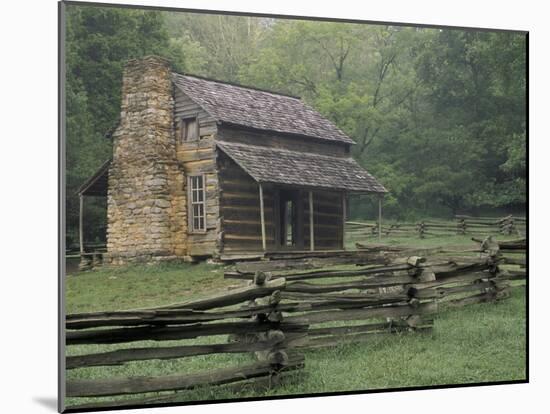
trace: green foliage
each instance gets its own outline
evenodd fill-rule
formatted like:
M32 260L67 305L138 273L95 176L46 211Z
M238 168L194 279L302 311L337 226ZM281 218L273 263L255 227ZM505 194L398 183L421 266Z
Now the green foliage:
M391 193L386 197L385 212L397 218L414 215L418 210L430 214L447 214L472 210L486 206L503 208L525 205L525 37L516 34L472 32L329 23L284 21L272 26L255 61L241 70L241 81L299 95L335 123L356 141L353 153L357 160L385 184ZM361 207L356 201L351 204L370 216L373 210L371 202Z
M419 215L448 215L454 212L494 208L502 210L524 208L526 200L526 121L525 36L521 34L415 28L185 13L175 13L70 5L68 9L67 46L67 176L69 233L74 232L77 222L77 204L73 192L111 153L110 143L102 135L117 122L122 68L127 59L150 54L163 55L172 61L176 70L302 96L305 102L317 109L356 141L352 155L391 191L385 198L385 214L402 219ZM376 204L364 198L362 202L352 201L352 213L368 218L375 217ZM98 224L102 213L93 207L88 220Z
M111 156L111 142L103 135L116 124L120 109L122 68L128 59L153 54L164 56L171 60L176 70L184 70L185 60L182 47L176 42L171 42L162 16L159 12L74 5L67 5L67 13L66 68L67 72L66 105L67 135L66 156L67 174L66 178L67 204L67 244L73 244L77 241L78 217L78 199L76 192L79 186L97 170L101 164ZM86 237L88 241L104 238L105 206L104 200L86 200Z

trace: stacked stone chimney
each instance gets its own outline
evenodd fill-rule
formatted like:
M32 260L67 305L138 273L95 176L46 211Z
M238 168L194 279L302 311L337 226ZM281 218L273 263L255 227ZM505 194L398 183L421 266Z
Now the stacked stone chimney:
M184 175L177 162L174 131L173 89L169 62L159 57L150 56L142 59L129 61L124 70L123 77L120 123L113 135L113 159L109 173L107 251L107 260L112 264L124 264L130 262L145 262L185 256L185 240L180 239L186 235L186 204L184 184Z

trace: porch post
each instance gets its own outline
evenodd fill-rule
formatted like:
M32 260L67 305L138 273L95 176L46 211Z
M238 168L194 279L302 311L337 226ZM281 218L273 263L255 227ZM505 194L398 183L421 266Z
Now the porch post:
M79 240L80 254L82 255L84 252L83 228L83 201L84 197L81 193L79 196Z
M378 201L379 201L378 216L378 230L379 240L381 240L382 232L382 203L383 197L384 196L380 195Z
M266 251L266 240L265 227L264 208L263 189L261 184L259 182L260 209L260 212L262 241L262 245L263 251Z
M345 235L346 237L345 230L347 216L346 218L346 194L344 191L342 194L342 247L345 251Z
M314 243L314 220L313 199L313 195L312 191L309 191L309 216L310 238L310 251L314 251L315 248Z

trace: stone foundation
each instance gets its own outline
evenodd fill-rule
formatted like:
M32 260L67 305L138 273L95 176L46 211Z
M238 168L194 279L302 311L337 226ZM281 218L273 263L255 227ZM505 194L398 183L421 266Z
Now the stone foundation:
M150 262L175 259L186 255L186 205L185 176L176 158L173 111L174 105L170 65L163 59L151 56L138 60L129 61L123 75L121 114L120 123L113 135L113 160L109 173L107 246L106 263L117 265L132 262Z

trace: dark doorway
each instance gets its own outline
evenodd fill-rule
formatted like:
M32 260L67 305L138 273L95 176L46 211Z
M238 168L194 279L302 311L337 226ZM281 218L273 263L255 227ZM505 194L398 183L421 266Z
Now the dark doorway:
M299 190L279 190L279 201L278 205L279 215L278 244L280 248L285 249L303 248L301 202Z

